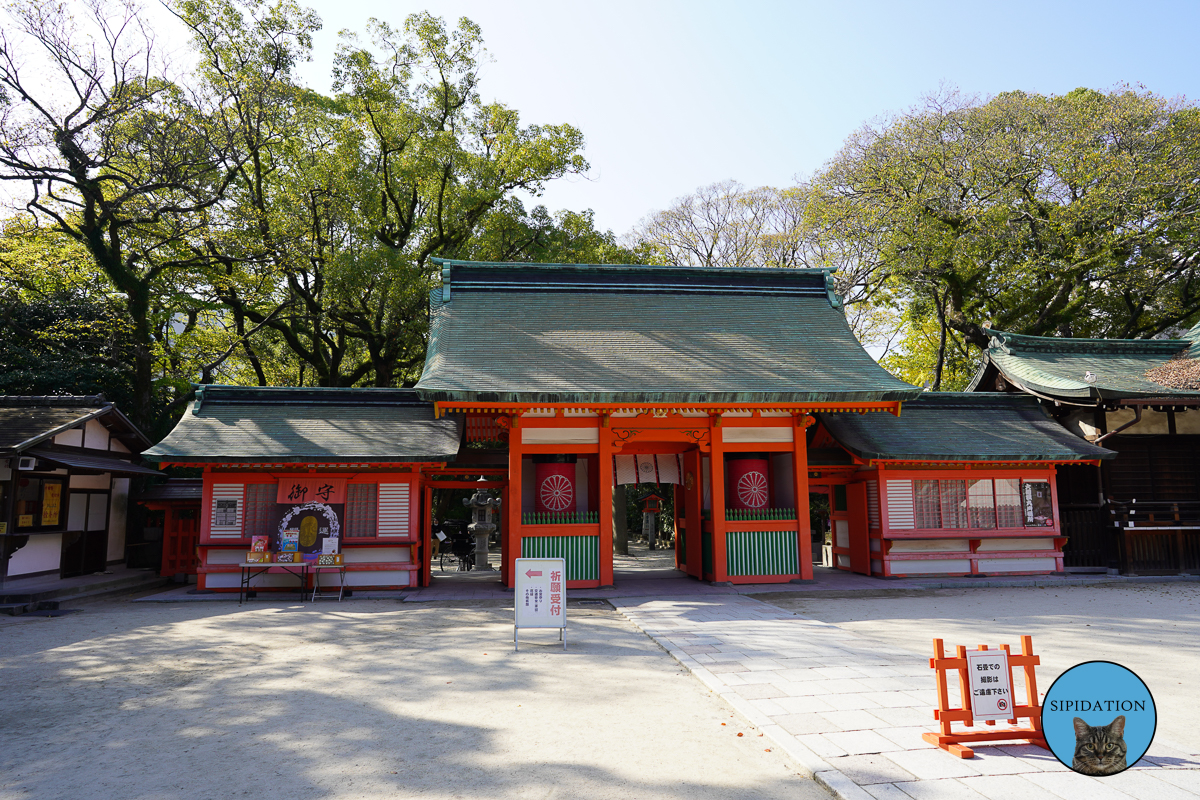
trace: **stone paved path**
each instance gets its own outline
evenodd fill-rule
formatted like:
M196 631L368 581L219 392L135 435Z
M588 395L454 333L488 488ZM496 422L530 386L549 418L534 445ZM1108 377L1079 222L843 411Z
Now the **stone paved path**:
M1179 800L1200 798L1200 755L1178 751L1156 741L1146 756L1129 770L1117 776L1094 778L1072 773L1048 752L1032 745L979 747L975 759L961 760L921 740L921 733L935 728L931 710L936 706L934 679L926 657L893 649L830 624L799 616L743 595L612 601L617 609L787 752L820 783L845 800L1075 800L1079 797L1100 800Z

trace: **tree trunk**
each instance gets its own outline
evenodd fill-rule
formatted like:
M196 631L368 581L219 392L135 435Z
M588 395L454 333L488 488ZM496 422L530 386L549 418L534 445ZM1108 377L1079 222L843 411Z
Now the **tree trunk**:
M613 514L613 535L614 553L622 555L629 555L626 487L622 485L617 485L612 492Z

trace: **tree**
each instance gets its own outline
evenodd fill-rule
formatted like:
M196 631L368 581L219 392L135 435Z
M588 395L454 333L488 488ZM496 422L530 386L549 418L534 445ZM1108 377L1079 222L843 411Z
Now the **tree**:
M132 399L132 386L126 365L134 350L131 327L120 302L114 297L82 247L67 237L10 224L0 240L0 365L0 393L39 395L102 393L124 406Z
M195 244L205 230L222 222L221 204L233 179L269 145L278 129L260 123L276 110L277 85L289 79L291 66L307 46L314 20L291 3L250 3L259 14L244 40L250 50L242 61L222 64L237 80L199 80L186 85L170 78L168 64L159 57L153 32L141 21L134 5L88 0L82 28L64 5L21 1L12 6L13 31L0 34L0 84L5 100L0 116L0 179L28 187L24 208L37 222L48 224L84 247L117 293L132 330L132 418L150 426L163 411L186 401L182 392L167 398L159 359L172 342L213 331L212 276L216 255ZM184 3L184 13L225 12L229 6ZM228 346L199 371L205 378L234 351ZM211 64L223 43L197 39ZM228 110L257 105L258 119L238 118Z
M256 268L264 286L274 281L283 288L279 299L247 297L230 264L231 281L221 300L239 317L266 328L288 345L317 385L394 385L415 381L424 360L428 321L428 294L437 276L429 257L519 257L552 252L620 257L625 252L592 228L591 217L567 214L554 221L541 211L529 217L513 194L521 190L537 195L547 180L586 169L580 133L569 125L521 127L517 113L499 104L483 104L477 92L478 61L483 49L480 29L464 18L453 32L431 14L410 15L401 32L378 20L370 21L371 46L345 33L335 64L336 97L328 98L308 91L299 96L291 137L270 168L255 172L253 180L236 180L232 194L258 224L250 228L257 248L270 255Z
M733 268L764 267L830 269L850 325L864 342L887 343L895 336L886 315L878 312L888 296L881 275L875 272L868 248L843 234L848 222L827 210L814 213L811 187L805 182L783 189L764 187L749 189L732 180L706 186L677 200L667 209L646 216L625 239L625 244L647 258L670 265Z
M1200 312L1197 260L1200 256L1200 114L1194 106L1121 86L1107 94L1081 88L1061 97L1010 92L982 103L949 91L932 96L910 113L861 128L814 180L811 212L817 220L838 220L832 237L862 254L889 301L903 309L922 332L936 318L936 345L915 329L908 346L934 347L932 383L938 389L949 352L986 346L985 325L1026 334L1126 338L1154 336L1179 327Z

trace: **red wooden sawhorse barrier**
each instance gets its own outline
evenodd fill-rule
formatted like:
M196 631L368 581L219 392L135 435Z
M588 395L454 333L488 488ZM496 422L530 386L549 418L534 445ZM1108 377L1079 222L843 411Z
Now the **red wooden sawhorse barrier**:
M923 733L923 739L961 758L972 758L975 752L963 743L989 743L1014 740L1023 740L1049 750L1042 729L1041 712L1034 669L1040 662L1040 657L1032 653L1031 636L1020 636L1022 654L1013 656L1007 643L1000 648L1008 654L1009 687L1014 686L1012 675L1013 667L1023 667L1027 701L1024 705L1013 702L1013 716L1008 721L1010 725L1018 726L1021 718L1028 719L1029 727L1015 727L953 732L950 724L960 722L969 728L974 726L969 687L966 646L956 646L956 657L946 657L942 639L933 639L935 657L930 659L930 667L937 671L938 708L933 714L940 723L941 731ZM947 678L948 670L958 670L961 706L956 708L950 706ZM995 727L995 720L986 720L986 725ZM980 645L980 649L987 650L988 645Z

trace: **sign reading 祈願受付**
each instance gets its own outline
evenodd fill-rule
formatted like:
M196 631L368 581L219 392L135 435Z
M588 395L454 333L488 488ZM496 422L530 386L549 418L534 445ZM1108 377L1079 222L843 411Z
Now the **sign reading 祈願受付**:
M968 687L970 692L972 716L976 719L985 720L1000 720L1013 718L1013 703L1010 674L1007 655L1005 650L967 650Z
M565 629L566 573L565 558L518 558L515 562L515 618L514 643L520 628L552 628Z

